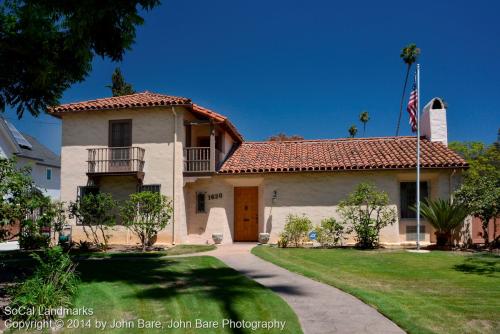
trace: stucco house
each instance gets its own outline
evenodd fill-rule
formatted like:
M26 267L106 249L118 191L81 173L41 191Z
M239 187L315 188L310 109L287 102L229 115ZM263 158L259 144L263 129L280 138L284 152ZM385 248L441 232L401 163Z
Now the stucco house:
M73 201L88 192L109 192L119 200L125 200L129 194L142 189L158 191L172 198L174 205L174 221L157 237L160 243L201 243L212 242L212 233L223 233L223 243L257 240L259 233L270 233L272 241L276 241L288 214L307 214L316 224L326 217L337 216L336 205L362 181L370 181L390 195L391 205L398 211L398 223L383 229L381 239L382 243L396 245L415 243L416 233L415 214L409 208L415 200L416 137L391 137L273 142L247 142L228 118L198 105L186 98L144 92L131 95L60 105L49 110L50 114L62 120L61 185L61 199L66 202ZM435 97L425 106L422 121L422 197L448 198L460 181L461 172L467 165L463 159L447 147L446 111L443 102ZM132 236L123 226L116 226L110 242L121 243L136 243ZM432 228L424 222L421 231L427 244L433 241ZM79 226L73 228L74 241L84 237Z
M31 166L31 176L36 185L41 191L55 200L58 200L60 196L60 157L38 141L37 139L25 133L21 133L11 122L0 116L0 158L9 158L16 157L18 167Z

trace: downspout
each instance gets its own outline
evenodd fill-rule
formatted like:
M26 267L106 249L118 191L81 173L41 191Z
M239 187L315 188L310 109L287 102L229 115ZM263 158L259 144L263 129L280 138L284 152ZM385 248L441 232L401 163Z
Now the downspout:
M176 130L177 126L177 114L174 106L171 106L172 111L174 116L174 137L173 150L172 171L172 187L173 185L172 192L173 192L172 199L172 205L173 209L172 214L172 245L175 245L175 183L176 179L175 175L176 171L176 154L177 132Z
M452 179L455 173L456 173L456 169L453 169L452 173L449 176L449 196L450 200L453 200L452 193Z

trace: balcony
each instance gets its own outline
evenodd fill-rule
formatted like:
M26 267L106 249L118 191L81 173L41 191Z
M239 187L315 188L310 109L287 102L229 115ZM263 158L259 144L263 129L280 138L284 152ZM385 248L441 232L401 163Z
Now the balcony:
M144 175L143 169L144 167L144 157L145 151L143 148L129 146L131 147L113 147L88 149L88 168L87 175L90 177L109 175L135 175L138 179L142 180Z
M222 157L222 152L214 148L211 152L211 147L188 147L184 149L184 175L201 175L214 173L220 162Z

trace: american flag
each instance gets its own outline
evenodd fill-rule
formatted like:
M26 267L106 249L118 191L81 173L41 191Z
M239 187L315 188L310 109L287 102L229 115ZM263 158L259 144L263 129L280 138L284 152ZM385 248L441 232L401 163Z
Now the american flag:
M410 98L408 103L407 110L409 114L409 123L411 126L413 132L417 132L417 118L416 120L417 106L418 92L416 86L415 84L410 95Z

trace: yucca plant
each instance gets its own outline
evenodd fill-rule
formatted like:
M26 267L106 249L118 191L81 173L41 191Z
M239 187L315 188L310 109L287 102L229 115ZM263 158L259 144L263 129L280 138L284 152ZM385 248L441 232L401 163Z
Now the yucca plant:
M426 200L421 203L420 212L423 217L437 230L435 233L437 240L437 246L445 246L451 244L452 233L462 226L464 220L469 213L466 207L456 202L440 199L434 200ZM411 208L416 211L415 207Z

